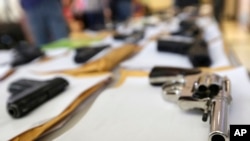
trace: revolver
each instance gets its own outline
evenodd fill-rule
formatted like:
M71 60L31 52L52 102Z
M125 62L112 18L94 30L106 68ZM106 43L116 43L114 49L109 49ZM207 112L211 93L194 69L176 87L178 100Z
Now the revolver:
M7 105L7 110L10 116L14 118L20 118L26 115L41 105L46 102L63 92L69 84L68 81L63 78L59 77L53 79L45 81L41 81L26 79L20 79L16 81L11 83L8 89L11 94L8 100Z
M223 77L215 74L209 74L202 73L198 74L185 76L178 75L178 77L173 77L165 82L162 86L162 94L164 99L168 101L172 101L177 103L181 109L186 110L192 110L197 109L203 112L202 120L205 122L209 119L210 125L210 131L208 139L210 141L225 141L229 140L228 129L228 111L229 105L232 99L230 92L230 81L227 77Z

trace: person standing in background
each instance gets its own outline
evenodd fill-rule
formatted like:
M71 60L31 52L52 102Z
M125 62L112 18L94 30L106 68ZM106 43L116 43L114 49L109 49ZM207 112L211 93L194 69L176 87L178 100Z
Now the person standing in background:
M72 6L76 8L73 9L76 19L77 19L82 21L84 25L84 29L97 30L101 30L105 28L106 26L106 21L109 20L110 17L109 0L74 0L74 5Z
M225 1L223 0L212 0L213 9L213 13L216 20L219 24L221 26L222 19L223 17L224 9Z
M63 8L63 14L67 23L67 26L68 24L70 34L77 32L78 33L83 31L83 25L82 21L77 19L77 17L73 14L78 14L73 12L75 12L75 7L73 6L78 5L78 3L74 3L74 0L62 0ZM83 14L83 12L77 11L79 12Z
M31 28L32 34L33 34L36 46L42 47L41 46L50 42L56 40L67 37L68 35L68 29L67 25L63 16L61 0L21 0L21 5L25 12L27 17L28 23Z
M109 7L109 0L83 0L85 1L84 16L84 24L85 28L93 30L100 30L105 28L106 20L108 20L110 12Z
M182 9L188 6L199 6L201 4L201 0L175 0L175 6L180 9Z
M110 5L112 16L112 20L115 22L123 22L127 20L131 17L133 13L132 10L133 12L132 4L132 0L112 0L110 1Z
M31 39L26 29L24 21L25 21L24 18L23 12L20 6L19 1L20 0L1 0L0 3L0 49L8 49L13 47L21 41L28 41L31 43L32 43Z

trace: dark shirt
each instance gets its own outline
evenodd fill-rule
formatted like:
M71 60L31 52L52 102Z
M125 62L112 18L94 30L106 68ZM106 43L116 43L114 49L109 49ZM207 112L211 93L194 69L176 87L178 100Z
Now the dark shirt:
M22 6L24 10L29 10L34 8L39 5L42 1L45 1L43 0L21 0L21 6Z
M183 8L187 6L199 5L200 4L200 0L175 0L175 5L180 8Z
M132 0L110 0L109 3L111 9L113 14L114 14L118 11L116 11L118 4L125 2L132 3Z
M115 5L120 2L132 2L132 0L110 0L110 4L113 5Z

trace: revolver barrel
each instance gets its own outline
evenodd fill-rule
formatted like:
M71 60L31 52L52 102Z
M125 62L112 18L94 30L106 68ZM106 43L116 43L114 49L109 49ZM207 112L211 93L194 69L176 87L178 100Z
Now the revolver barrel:
M211 117L210 124L211 124L210 128L209 141L224 141L228 140L228 111L229 105L232 99L230 93L230 84L229 80L225 80L224 83L222 91L212 100L211 111Z

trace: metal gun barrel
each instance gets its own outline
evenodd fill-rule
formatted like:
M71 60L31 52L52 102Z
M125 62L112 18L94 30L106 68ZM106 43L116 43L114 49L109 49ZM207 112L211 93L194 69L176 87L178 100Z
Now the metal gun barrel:
M210 128L209 141L227 141L228 139L228 111L229 105L231 101L230 88L230 83L227 79L226 81L225 79L223 88L220 92L212 101L211 113L211 117L210 124L211 124Z

